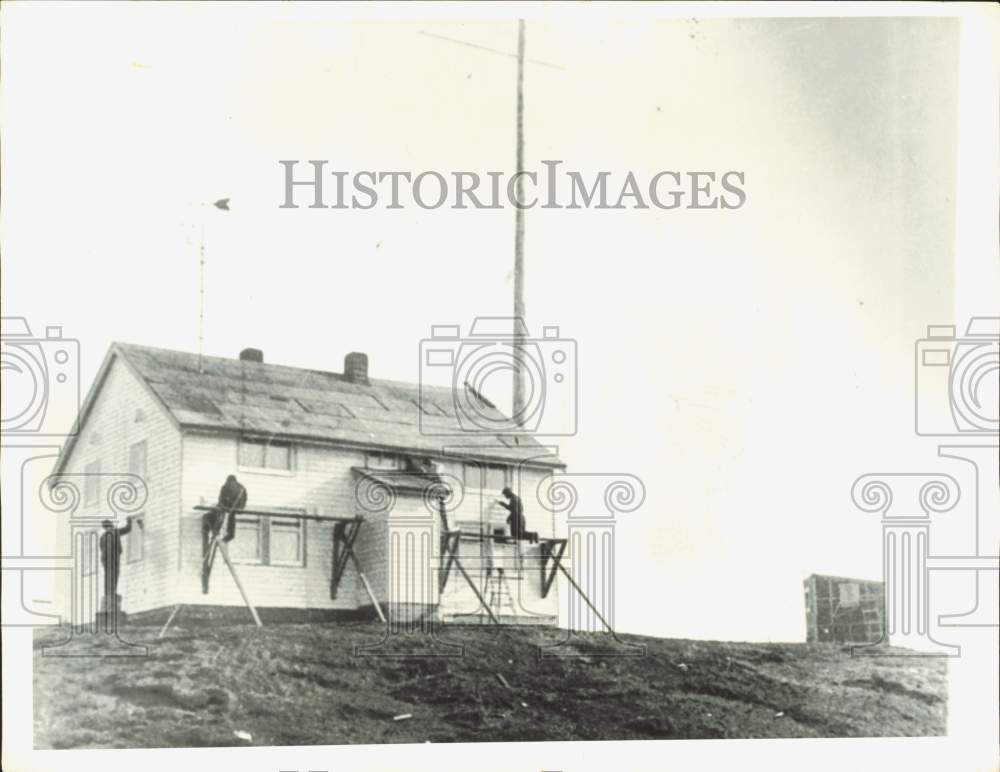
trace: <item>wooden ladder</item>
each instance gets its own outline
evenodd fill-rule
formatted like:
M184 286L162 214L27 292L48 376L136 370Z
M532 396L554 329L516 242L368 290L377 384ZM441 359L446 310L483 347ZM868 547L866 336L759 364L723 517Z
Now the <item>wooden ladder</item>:
M513 596L503 567L487 568L484 594L487 598L490 611L495 619L501 620L505 604L510 610L511 619L516 620L517 611L513 600Z
M234 566L229 557L227 547L222 537L226 530L230 517L236 517L233 513L227 512L222 524L218 531L213 534L209 546L208 552L204 558L202 568L203 587L207 588L207 584L214 561L216 550L221 555L247 607L250 611L256 626L261 627L263 626L257 611L251 602L239 577ZM179 612L183 604L176 604L157 637L162 638Z

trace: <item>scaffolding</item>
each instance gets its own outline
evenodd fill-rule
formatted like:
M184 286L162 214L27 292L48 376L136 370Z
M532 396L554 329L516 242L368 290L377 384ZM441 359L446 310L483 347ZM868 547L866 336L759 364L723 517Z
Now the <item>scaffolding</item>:
M334 523L333 534L333 562L330 585L330 598L335 599L348 564L353 564L368 596L383 624L387 620L366 576L361 563L353 549L364 521L362 517L342 517L280 511L240 509L225 513L227 518L241 515L317 521ZM220 538L225 531L226 521L218 531L214 532L207 552L202 561L203 580L207 589L216 550L221 554L238 589L257 626L263 626L256 609L250 599L228 554L227 546ZM176 604L157 637L162 638L179 613L184 604ZM216 507L198 505L193 509L202 513L213 511Z
M453 566L473 592L492 624L501 625L500 617L494 611L494 606L501 606L505 599L511 602L508 578L500 567L494 566L492 560L487 560L487 580L482 591L461 561L459 545L463 541L475 541L487 543L490 554L494 544L518 544L525 540L502 534L486 534L447 528L446 516L442 506L442 523L438 595L445 591ZM330 583L330 598L335 600L348 565L353 565L382 623L388 621L373 591L354 548L365 519L359 516L342 517L268 510L240 509L228 513L229 518L241 515L307 520L333 523L332 564ZM599 611L562 563L569 541L564 538L540 538L534 533L529 540L539 544L541 556L539 563L542 599L547 597L559 572L565 577L569 584L610 633L615 633L612 626ZM225 524L213 535L210 548L203 562L203 568L207 569L206 582L210 573L216 549L220 552L241 595L257 626L263 625L245 589L220 537L225 531ZM162 638L184 605L177 603L157 637ZM199 504L194 510L204 513L216 508ZM516 580L522 580L523 566L517 565Z
M469 532L456 529L443 531L441 540L443 565L439 578L439 594L446 588L453 566L457 569L478 599L493 624L501 624L490 603L474 582L464 566L458 553L460 541L479 541L491 544L510 543L517 545L520 541L510 536ZM573 589L601 622L610 633L615 633L612 626L599 611L562 563L569 540L561 538L536 538L542 554L540 563L542 598L547 597L557 574L562 573ZM487 588L494 593L494 599L503 597L496 586L507 580L501 573L491 585L489 580L494 570L502 572L501 568L493 569L492 560L487 559Z

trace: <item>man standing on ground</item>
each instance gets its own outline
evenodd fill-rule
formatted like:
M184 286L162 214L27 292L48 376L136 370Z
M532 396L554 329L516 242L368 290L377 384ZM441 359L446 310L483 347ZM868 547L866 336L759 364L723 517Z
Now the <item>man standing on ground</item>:
M99 540L100 556L105 578L105 611L117 610L117 587L120 570L120 558L122 550L121 536L130 533L132 526L132 517L128 517L125 526L116 529L113 522L107 519L102 522L103 532Z

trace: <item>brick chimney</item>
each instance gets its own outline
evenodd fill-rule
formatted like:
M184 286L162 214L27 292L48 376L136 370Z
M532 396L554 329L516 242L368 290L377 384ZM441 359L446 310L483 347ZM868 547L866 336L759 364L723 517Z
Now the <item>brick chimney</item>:
M365 385L369 385L368 372L368 358L365 353L357 352L351 352L346 355L344 362L344 376L351 382Z
M245 348L240 352L239 357L240 360L250 362L263 363L263 354L262 350L254 348Z

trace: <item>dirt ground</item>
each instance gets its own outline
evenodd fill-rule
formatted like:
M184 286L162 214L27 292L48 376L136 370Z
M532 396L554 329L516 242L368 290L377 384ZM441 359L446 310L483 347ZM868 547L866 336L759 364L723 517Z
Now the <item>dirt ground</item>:
M60 640L58 631L38 631L35 640L34 675L35 748L122 748L497 741L942 735L946 730L946 668L944 660L926 657L852 657L847 647L834 645L728 643L621 636L609 645L608 636L574 636L564 643L566 632L525 628L447 627L438 635L465 650L454 648L421 635L399 635L382 644L385 627L367 623L175 628L157 642L157 627L127 627L122 638L148 646L146 657L56 657L42 651ZM646 647L645 656L622 656L638 644Z

